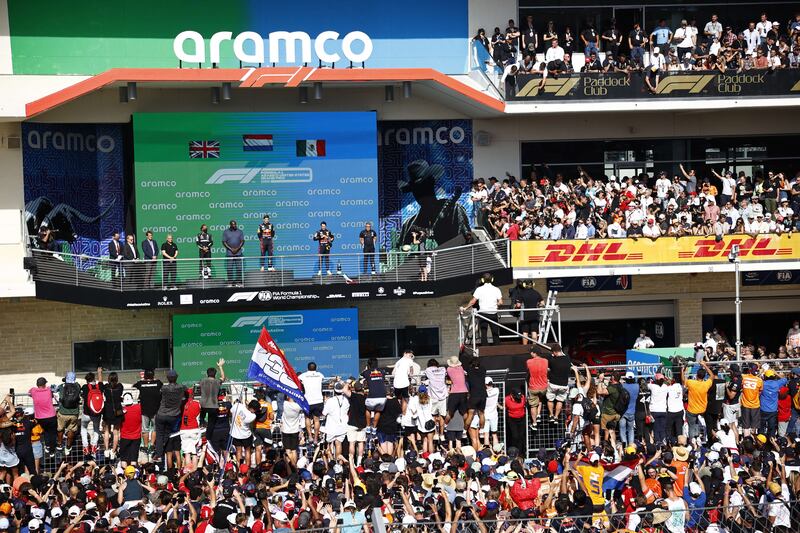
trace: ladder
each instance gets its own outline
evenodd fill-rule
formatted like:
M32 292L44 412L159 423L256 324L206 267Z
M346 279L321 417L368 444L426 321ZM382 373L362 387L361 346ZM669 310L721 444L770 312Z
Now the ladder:
M545 310L540 314L539 329L539 342L545 344L549 342L551 333L553 338L556 342L560 342L560 336L553 326L553 316L556 306L557 291L549 290L545 302Z

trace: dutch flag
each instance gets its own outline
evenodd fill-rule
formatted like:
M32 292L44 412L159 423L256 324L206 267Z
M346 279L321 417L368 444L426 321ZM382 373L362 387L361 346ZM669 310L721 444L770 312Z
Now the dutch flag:
M273 134L250 134L248 135L243 135L243 151L273 151Z

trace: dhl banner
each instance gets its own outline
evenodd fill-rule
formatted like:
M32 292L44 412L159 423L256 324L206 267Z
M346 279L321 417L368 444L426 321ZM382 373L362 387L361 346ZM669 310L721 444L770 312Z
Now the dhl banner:
M512 265L514 269L531 270L528 274L538 274L581 275L585 272L593 272L599 275L634 273L702 272L732 270L728 257L734 245L739 245L739 257L744 269L758 270L781 263L785 269L786 264L800 260L800 235L761 235L754 237L743 235L726 236L719 241L714 237L664 237L654 240L643 238L543 241L513 241L512 246Z
M729 97L752 96L788 96L800 94L800 69L786 69L774 71L759 70L725 73L714 71L678 73L669 73L662 76L654 93L647 89L642 72L622 73L587 73L547 78L542 86L541 75L521 74L516 76L516 84L507 84L507 100L526 100L646 99L677 97Z

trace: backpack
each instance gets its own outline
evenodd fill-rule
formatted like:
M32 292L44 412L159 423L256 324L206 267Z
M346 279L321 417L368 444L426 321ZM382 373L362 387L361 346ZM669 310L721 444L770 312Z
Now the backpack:
M618 389L618 395L613 405L614 410L620 415L624 415L629 405L630 401L630 393L621 385L617 385Z
M63 408L68 409L77 409L80 403L80 388L78 384L74 383L66 383L63 387L60 396L60 403Z
M584 411L583 415L584 421L591 423L597 417L598 413L598 409L594 402L588 397L584 397L581 402Z
M795 410L796 410L800 411L800 388L799 386L797 390L795 393L792 397L792 404Z
M104 403L104 396L99 386L96 382L95 384L87 384L88 390L86 403L89 412L95 415L99 415L103 413Z

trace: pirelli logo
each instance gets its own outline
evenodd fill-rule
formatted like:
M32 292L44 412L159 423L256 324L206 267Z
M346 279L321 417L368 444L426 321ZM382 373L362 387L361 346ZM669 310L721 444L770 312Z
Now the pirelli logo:
M685 91L691 94L695 94L699 93L710 83L715 79L715 75L712 74L708 75L692 75L670 76L664 78L659 84L656 90L656 94L670 94L679 91Z
M516 94L517 97L534 97L541 93L545 93L552 94L557 97L567 96L570 92L580 81L579 77L570 78L554 79L550 78L546 79L542 88L540 79L534 79L525 84Z

